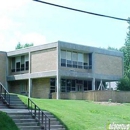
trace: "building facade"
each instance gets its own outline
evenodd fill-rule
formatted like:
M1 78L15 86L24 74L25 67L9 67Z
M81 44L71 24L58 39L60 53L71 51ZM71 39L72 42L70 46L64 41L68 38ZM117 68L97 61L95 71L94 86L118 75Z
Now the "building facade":
M61 98L60 97L60 93L68 93L73 91L78 92L82 92L90 90L95 90L102 89L106 82L117 81L123 76L123 55L121 52L115 51L106 50L104 49L87 46L70 43L60 41L52 43L41 45L13 51L9 52L0 52L0 72L1 74L0 81L3 85L7 87L10 93L15 93L28 95L29 97L44 98L51 98L51 94L57 92L57 99Z

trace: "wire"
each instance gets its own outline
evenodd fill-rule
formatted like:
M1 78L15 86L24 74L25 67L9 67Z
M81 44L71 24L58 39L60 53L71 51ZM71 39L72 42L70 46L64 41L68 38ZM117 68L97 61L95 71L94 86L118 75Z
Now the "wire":
M73 8L65 6L55 4L43 1L39 0L32 0L34 1L46 4L58 7L66 9L75 11L89 14L98 16L103 17L114 19L119 20L126 21L130 21L129 19L126 19L112 16L105 15L91 12L86 11L77 9L75 8Z

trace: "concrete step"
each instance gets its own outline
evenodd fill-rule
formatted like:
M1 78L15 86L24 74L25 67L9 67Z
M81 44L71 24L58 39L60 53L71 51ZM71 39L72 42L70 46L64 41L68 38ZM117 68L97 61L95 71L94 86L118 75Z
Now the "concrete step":
M13 106L11 103L10 108L13 109L27 109L27 105L26 107L23 103L23 105L18 105L14 104Z
M22 123L24 122L28 123L35 122L34 119L30 118L31 119L18 119L20 120L16 119L14 119L12 120L16 123Z
M29 122L25 122L21 123L16 123L16 125L20 127L23 126L38 126L38 122L33 122L27 123Z
M30 115L23 115L19 116L15 115L11 115L9 116L13 119L32 119L32 116Z
M41 130L41 127L39 126L22 126L18 127L20 130Z

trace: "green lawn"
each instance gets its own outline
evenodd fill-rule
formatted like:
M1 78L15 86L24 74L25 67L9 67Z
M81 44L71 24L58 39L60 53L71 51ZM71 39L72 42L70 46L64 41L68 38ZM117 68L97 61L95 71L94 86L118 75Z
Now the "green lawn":
M107 127L109 123L122 123L126 124L129 123L130 125L130 104L114 105L103 105L88 101L82 100L59 100L41 99L34 99L34 98L32 99L41 109L49 111L52 113L62 121L67 128L69 130L102 130L106 129L106 125ZM23 96L20 96L20 97L23 101L27 103L27 98Z
M0 111L0 130L18 130L17 126L15 124L10 117L8 117L6 113Z

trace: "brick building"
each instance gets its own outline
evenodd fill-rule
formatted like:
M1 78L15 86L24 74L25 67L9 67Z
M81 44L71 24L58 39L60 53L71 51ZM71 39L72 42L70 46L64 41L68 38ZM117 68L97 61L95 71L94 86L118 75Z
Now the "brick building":
M30 97L45 98L50 98L52 93L57 92L57 99L60 98L60 93L78 92L82 92L90 90L94 90L101 89L101 84L103 85L107 82L114 81L118 81L123 75L123 55L121 52L115 51L106 50L104 49L87 46L70 43L59 41L57 42L51 43L38 46L35 46L23 49L13 51L9 52L0 52L0 82L12 93L25 94Z

